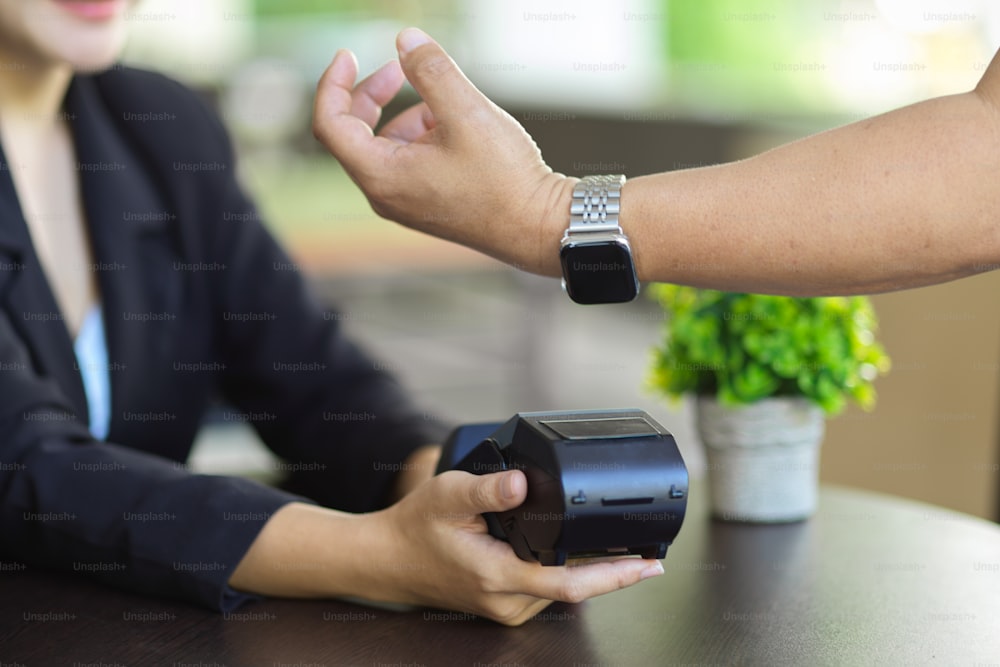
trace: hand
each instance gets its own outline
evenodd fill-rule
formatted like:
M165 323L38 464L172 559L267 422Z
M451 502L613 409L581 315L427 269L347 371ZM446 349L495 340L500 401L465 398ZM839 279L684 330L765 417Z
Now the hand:
M482 512L514 509L526 499L527 481L520 470L481 476L451 470L420 486L392 507L369 516L377 521L370 536L382 549L363 586L366 598L423 605L474 613L511 626L525 622L555 600L574 603L635 584L642 579L663 573L660 561L624 558L568 567L548 567L520 560L508 544L489 536Z
M482 512L510 510L525 502L527 481L520 470L481 476L451 470L426 481L389 508L368 514L350 514L294 501L282 507L266 523L229 578L230 585L237 590L266 595L309 598L358 597L378 601L430 606L477 614L508 625L520 625L555 600L575 602L632 585L645 578L662 574L660 561L620 558L565 567L548 567L519 560L508 544L489 536Z
M340 50L319 82L314 111L314 134L342 164L378 214L412 228L467 245L522 269L559 276L558 248L575 180L553 173L544 162L537 147L518 122L479 92L438 44L421 31L413 28L402 31L396 40L400 60L388 63L355 86L357 63L350 51ZM376 136L373 132L384 106L400 90L405 76L425 101L406 110L386 124Z

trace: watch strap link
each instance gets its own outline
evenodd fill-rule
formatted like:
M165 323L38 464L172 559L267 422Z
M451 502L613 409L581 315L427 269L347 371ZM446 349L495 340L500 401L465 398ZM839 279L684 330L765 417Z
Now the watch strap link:
M570 211L570 223L566 234L600 232L621 232L619 221L621 191L626 179L624 175L593 175L582 178L574 188Z

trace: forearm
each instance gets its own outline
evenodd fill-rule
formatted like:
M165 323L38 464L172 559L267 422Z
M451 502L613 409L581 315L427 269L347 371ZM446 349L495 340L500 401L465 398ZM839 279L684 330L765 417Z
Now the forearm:
M372 515L346 513L301 503L289 503L275 513L265 525L229 579L231 587L244 592L282 597L323 598L352 595L360 595L364 592L362 576L366 572L362 562L374 556L365 545L372 534Z
M945 281L988 269L1000 263L1000 188L996 187L1000 168L1000 130L995 109L975 92L928 101L800 140L746 160L713 167L660 174L629 180L623 196L622 225L631 237L641 278L735 290L800 294L877 292Z

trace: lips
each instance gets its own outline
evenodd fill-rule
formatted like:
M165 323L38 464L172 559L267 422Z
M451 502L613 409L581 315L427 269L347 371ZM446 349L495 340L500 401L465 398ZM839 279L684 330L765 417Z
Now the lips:
M79 18L90 21L102 21L114 18L123 12L127 5L128 0L54 0L56 4L65 11Z

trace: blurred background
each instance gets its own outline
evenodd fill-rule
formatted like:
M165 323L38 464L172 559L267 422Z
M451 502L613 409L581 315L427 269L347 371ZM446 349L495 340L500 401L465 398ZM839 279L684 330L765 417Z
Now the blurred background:
M932 96L961 92L975 86L1000 42L1000 5L986 0L232 0L141 0L128 15L132 32L125 62L161 70L200 91L213 103L236 140L243 181L258 201L263 216L348 329L419 395L427 410L458 421L502 421L517 411L638 406L675 432L695 478L704 465L687 404L669 404L644 386L652 348L658 340L664 313L647 298L622 306L579 307L568 302L557 281L516 273L477 253L420 235L378 218L337 164L312 138L310 126L313 85L338 48L354 50L363 76L394 56L394 36L403 26L419 25L443 43L472 81L526 126L555 170L574 175L623 172L631 176L739 159L790 140ZM823 450L823 480L921 499L996 520L1000 506L998 410L1000 395L1000 277L995 272L947 285L874 297L893 371L878 383L880 402L873 412L850 411L831 421ZM196 469L266 475L275 467L252 433L224 413L207 426L195 452ZM417 101L407 89L388 113Z

